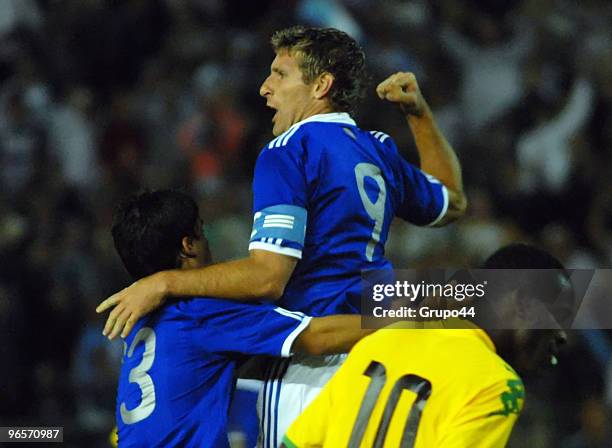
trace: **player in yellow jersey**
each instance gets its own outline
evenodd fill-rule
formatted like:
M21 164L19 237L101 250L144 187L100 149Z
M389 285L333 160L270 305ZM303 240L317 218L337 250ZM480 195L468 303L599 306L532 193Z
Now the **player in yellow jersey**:
M452 324L455 329L440 329L439 322L424 322L424 329L383 329L364 339L353 348L346 361L315 400L291 426L284 439L285 447L404 447L431 448L504 447L523 406L525 391L520 377L497 353L516 349L517 333L513 330L486 331L467 321L460 321L462 325ZM554 276L557 290L571 289L567 274L559 262L548 254L532 246L517 244L499 250L485 262L484 268L509 269L559 269L561 275ZM554 354L549 351L564 339L564 333L556 330L532 332L544 351L535 346L530 347L530 353L547 353L547 360ZM515 289L506 293L512 297L518 296ZM395 327L407 324L398 322Z

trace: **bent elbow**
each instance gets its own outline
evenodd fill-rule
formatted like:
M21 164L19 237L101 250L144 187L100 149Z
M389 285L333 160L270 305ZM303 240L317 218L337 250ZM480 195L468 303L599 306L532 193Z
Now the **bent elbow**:
M443 226L455 221L465 215L468 205L467 198L463 191L459 191L449 190L449 199L448 208L446 213L444 217L440 222L436 224L436 227Z
M276 280L272 279L264 283L260 296L273 300L278 300L283 296L286 284L282 282Z

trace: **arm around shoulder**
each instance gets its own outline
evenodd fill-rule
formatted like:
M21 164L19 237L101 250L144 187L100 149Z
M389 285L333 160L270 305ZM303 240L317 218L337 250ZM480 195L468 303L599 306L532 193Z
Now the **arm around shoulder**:
M249 257L190 270L165 271L164 277L169 295L174 296L193 296L202 295L239 300L255 300L270 299L275 300L281 297L297 262L296 258L263 250L251 250Z
M332 315L330 316L312 318L309 325L299 336L296 340L293 347L294 351L316 356L323 355L343 353L347 353L360 340L376 330L361 328L361 315Z

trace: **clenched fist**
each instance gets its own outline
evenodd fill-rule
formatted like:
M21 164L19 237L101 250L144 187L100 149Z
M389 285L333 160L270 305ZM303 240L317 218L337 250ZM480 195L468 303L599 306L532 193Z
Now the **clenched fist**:
M422 95L414 74L410 72L399 72L390 76L378 85L376 91L380 98L391 102L398 103L405 114L421 117L428 110L428 106Z

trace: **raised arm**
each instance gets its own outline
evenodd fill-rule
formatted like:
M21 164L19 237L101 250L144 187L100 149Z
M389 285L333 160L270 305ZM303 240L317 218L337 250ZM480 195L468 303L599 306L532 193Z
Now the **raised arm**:
M421 170L435 177L447 187L449 203L447 211L444 217L436 223L436 226L444 225L455 220L464 214L467 206L467 200L463 190L462 176L460 164L454 151L436 124L432 112L421 93L414 74L405 72L400 72L391 76L377 86L377 93L380 98L399 104L405 116L415 140L421 163Z
M113 307L104 327L103 334L112 339L120 334L123 338L128 335L134 325L140 318L161 306L168 297L197 296L211 296L222 298L248 300L277 299L281 297L285 287L297 263L297 258L262 250L250 250L250 257L194 269L181 269L159 272L136 282L105 300L96 308L96 312L101 313Z

